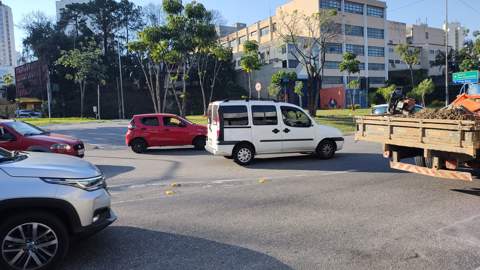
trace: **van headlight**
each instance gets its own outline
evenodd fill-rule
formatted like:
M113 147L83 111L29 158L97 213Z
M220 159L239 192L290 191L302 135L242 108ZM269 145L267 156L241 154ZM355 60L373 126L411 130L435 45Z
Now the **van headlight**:
M43 181L52 184L66 185L82 189L88 191L92 191L104 188L106 188L106 183L105 178L102 174L101 176L91 177L93 178L76 179L54 178L41 178Z
M72 147L70 145L66 144L54 144L50 146L50 150L55 151L64 150L68 151L72 149Z

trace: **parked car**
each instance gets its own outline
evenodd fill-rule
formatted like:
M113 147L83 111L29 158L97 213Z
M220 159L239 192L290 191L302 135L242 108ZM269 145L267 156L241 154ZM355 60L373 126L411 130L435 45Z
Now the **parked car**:
M79 139L68 136L48 132L38 127L21 121L13 120L0 120L0 146L8 150L44 152L48 152L71 155L81 157L83 157L85 153L84 143Z
M179 116L171 114L144 114L142 115L135 115L128 126L128 130L126 134L126 143L135 153L144 153L149 147L166 146L174 146L193 145L196 149L200 150L204 149L206 141L207 130L205 126L195 124Z
M15 113L17 118L41 118L42 114L39 112L34 111L30 110L17 110Z
M256 155L284 153L314 153L325 160L333 157L335 152L342 149L344 141L342 134L338 129L317 124L303 109L292 104L270 101L228 101L211 102L208 111L208 138L206 149L213 154L233 158L239 165L249 165Z
M387 104L382 104L380 105L372 106L372 114L375 115L384 115L388 113L388 109L389 105ZM417 104L416 106L415 104L414 112L418 112L425 108L422 106Z
M42 270L51 269L65 257L72 239L91 235L107 227L116 220L116 216L110 207L110 196L106 189L105 177L98 168L88 162L75 157L45 153L24 152L10 151L0 148L0 269L9 270L25 269L30 270Z

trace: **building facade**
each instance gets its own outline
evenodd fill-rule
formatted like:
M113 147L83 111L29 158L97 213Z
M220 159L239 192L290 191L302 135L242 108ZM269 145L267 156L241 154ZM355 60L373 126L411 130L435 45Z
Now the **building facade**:
M448 41L448 45L454 49L455 50L460 50L464 45L465 40L468 32L466 28L462 26L459 22L452 22L448 24L448 34L449 32ZM443 26L443 30L447 29L446 28L445 23Z
M14 67L16 64L16 52L15 47L14 28L12 12L11 8L0 1L0 66Z

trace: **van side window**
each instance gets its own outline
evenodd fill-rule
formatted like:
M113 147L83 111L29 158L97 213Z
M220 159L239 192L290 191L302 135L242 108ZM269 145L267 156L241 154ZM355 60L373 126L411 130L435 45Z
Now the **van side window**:
M221 107L223 122L225 127L232 126L244 126L248 125L248 118L247 107L245 106L223 106Z
M252 111L253 125L261 126L264 125L278 125L278 120L276 108L275 106L252 106Z
M159 121L157 117L143 117L141 121L143 125L148 126L159 126Z
M312 124L310 119L303 111L299 109L294 107L283 106L281 107L283 122L284 120L285 125L292 127L311 127Z

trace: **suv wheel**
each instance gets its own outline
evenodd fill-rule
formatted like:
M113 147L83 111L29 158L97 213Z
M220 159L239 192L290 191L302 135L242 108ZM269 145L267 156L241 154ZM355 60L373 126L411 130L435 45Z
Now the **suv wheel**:
M67 230L64 224L56 217L48 213L36 212L31 212L10 217L7 221L0 225L0 269L16 270L20 269L31 270L37 270L52 269L58 262L64 258L68 250L69 242L69 238Z
M139 154L144 153L147 149L147 143L142 139L136 139L131 142L131 148L134 152Z
M236 163L243 166L249 165L253 160L254 158L254 151L252 147L250 145L246 144L242 144L237 146L236 146L233 151L233 158Z
M202 136L203 137L199 137L195 138L194 142L193 143L195 149L198 150L204 150L205 148L206 142L206 138Z
M322 159L330 159L334 156L336 149L336 143L330 140L323 140L317 147L316 152L317 156L321 158Z

